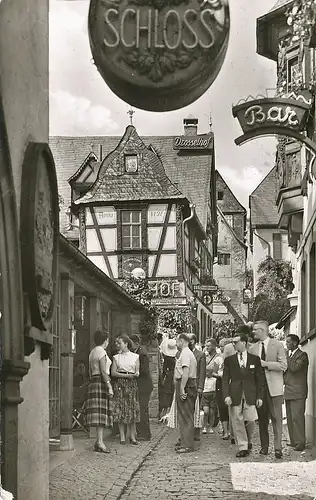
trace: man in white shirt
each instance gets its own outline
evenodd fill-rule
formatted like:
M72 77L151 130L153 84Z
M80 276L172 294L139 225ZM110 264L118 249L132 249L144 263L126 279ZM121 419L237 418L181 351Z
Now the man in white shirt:
M282 459L282 415L283 393L283 375L287 368L287 363L285 351L281 342L276 339L269 337L269 324L265 321L258 321L254 323L253 330L254 336L257 341L251 348L249 352L258 356L261 360L261 366L263 367L265 376L265 384L262 407L258 409L259 426L261 446L260 454L267 455L269 446L269 434L268 430L269 422L271 418L273 428L274 440L275 458Z
M177 345L180 355L176 360L174 376L176 395L178 421L180 429L180 446L176 448L177 453L188 453L194 451L194 415L197 392L196 375L197 377L197 362L195 357L189 346L190 336L182 332L177 338Z

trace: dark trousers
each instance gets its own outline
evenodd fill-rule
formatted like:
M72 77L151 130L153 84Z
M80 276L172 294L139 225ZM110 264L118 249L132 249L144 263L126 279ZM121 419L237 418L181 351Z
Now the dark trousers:
M265 382L265 387L263 399L263 405L258 409L259 429L260 435L261 447L268 449L269 445L269 419L271 419L272 424L273 428L274 438L274 446L275 450L282 450L282 410L283 396L277 396L271 397L267 384Z
M150 427L149 420L149 404L151 392L139 392L140 417L140 422L136 425L137 429L137 434L141 437L145 439L150 439L151 437Z
M180 436L181 446L185 448L194 448L194 418L195 404L197 395L196 380L194 379L189 379L186 386L185 391L187 393L187 397L184 401L180 397L180 381L176 381L176 400L177 406L178 420L180 431Z
M290 443L294 446L298 445L302 445L305 447L306 442L305 429L305 413L306 399L298 399L294 400L285 400L286 407L287 423L290 440Z

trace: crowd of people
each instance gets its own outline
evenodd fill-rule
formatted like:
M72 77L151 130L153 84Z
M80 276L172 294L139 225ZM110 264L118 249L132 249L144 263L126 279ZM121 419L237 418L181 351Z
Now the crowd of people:
M177 453L189 453L194 451L194 441L200 441L200 427L203 434L213 433L219 419L222 427L222 438L237 445L237 457L242 458L248 456L252 449L252 437L256 422L258 421L261 447L260 454L267 455L269 448L269 422L273 423L274 451L276 459L282 459L283 402L285 401L288 430L290 441L288 445L293 447L296 451L303 451L306 445L305 428L305 409L307 394L308 355L299 348L299 336L289 335L286 340L286 349L283 343L269 335L269 324L265 321L257 321L251 330L247 325L238 327L233 338L221 340L218 346L214 338L207 339L203 347L196 346L196 337L191 334L179 334L176 339L165 339L160 349L164 360L172 355L174 359L174 396L171 403L172 377L169 373L168 397L169 408L161 407L162 419L167 419L169 427L180 426L180 437L175 446ZM163 374L160 390L162 394L166 388L166 371L163 367ZM168 359L168 366L172 366Z
M269 422L272 422L275 458L282 458L282 430L283 420L282 407L285 400L288 431L291 445L297 451L303 451L306 445L305 428L305 408L307 393L308 355L299 348L299 338L295 335L289 335L286 340L286 347L279 341L269 335L269 324L265 321L257 321L252 328L246 325L238 327L233 338L221 339L219 343L213 338L207 339L204 346L197 345L195 335L183 333L162 339L159 349L160 362L159 391L160 422L166 421L171 428L180 427L180 436L174 447L178 454L194 452L194 441L201 441L201 434L212 434L220 422L223 440L228 440L237 445L237 457L246 457L252 451L252 439L255 423L258 422L261 446L260 454L267 455L269 448ZM86 383L86 425L96 428L95 452L110 453L104 442L104 429L111 426L113 435L119 435L120 444L137 445L139 440L150 440L149 403L153 388L148 355L138 335L120 335L115 340L116 355L109 357L107 350L109 340L106 332L97 331L94 336L95 346L89 354L89 377ZM78 364L75 380L82 388L84 376L82 366Z

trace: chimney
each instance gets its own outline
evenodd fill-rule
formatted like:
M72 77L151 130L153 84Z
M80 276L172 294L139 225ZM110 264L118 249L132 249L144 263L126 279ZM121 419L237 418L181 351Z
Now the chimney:
M184 135L187 136L193 136L197 135L198 123L198 119L193 117L192 115L188 115L190 116L188 117L183 120L184 128Z
M102 162L102 146L100 143L99 148L99 161Z

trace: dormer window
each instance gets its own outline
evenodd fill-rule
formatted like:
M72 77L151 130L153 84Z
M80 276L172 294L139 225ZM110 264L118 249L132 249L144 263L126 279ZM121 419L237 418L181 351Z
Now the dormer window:
M138 170L138 158L136 154L134 155L125 155L125 171L128 173L136 173Z

